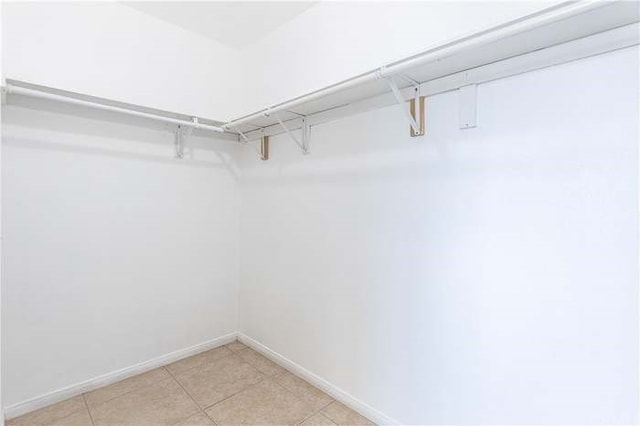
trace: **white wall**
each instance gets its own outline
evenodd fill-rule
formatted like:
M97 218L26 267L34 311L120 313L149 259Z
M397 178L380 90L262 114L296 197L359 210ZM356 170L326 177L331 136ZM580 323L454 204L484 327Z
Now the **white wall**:
M320 2L243 50L234 49L116 2L11 2L6 4L2 24L4 41L5 77L106 98L225 121L373 69L394 60L536 11L559 2L559 0L510 2L498 1L468 2L459 1L389 2Z
M273 138L270 161L260 162L247 152L242 184L240 330L402 424L630 424L638 421L638 51L636 47L481 85L478 92L479 128L459 131L455 91L427 99L427 135L420 139L407 137L408 127L397 107L381 109L312 128L312 155L303 157L295 145L284 137Z
M386 1L380 2L320 2L243 51L239 70L245 73L242 83L237 85L237 90L245 95L236 95L234 116L243 115L321 88L457 38L468 35L559 3L555 1L519 1L515 2L495 1Z
M2 52L5 65L5 77L130 103L219 120L229 119L228 103L235 99L234 88L238 52L209 39L205 38L116 2L5 2L2 26L4 42Z
M420 140L409 138L400 112L390 107L313 128L313 155L302 158L293 142L274 137L272 160L263 164L247 150L242 188L242 277L237 276L237 184L213 149L232 162L236 149L200 140L193 159L182 163L172 160L172 136L159 127L106 114L21 101L4 111L2 150L4 356L3 399L6 406L236 330L236 284L240 282L241 330L400 422L437 424L628 423L638 420L637 167L637 50L628 50L480 86L480 128L458 131L455 93L429 98L428 136ZM4 76L153 107L221 119L245 113L371 69L380 64L546 6L539 2L487 3L321 3L239 56L237 52L116 3L64 3L5 4L2 21Z
M119 115L13 97L4 110L2 144L3 297L4 407L177 351L236 331L237 235L237 194L235 177L220 162L234 160L236 144L199 136L189 141L191 159L173 160L173 133L157 123L126 119Z
M1 295L2 283L2 263L0 260L0 426L4 426L4 413L3 394L2 390L3 386L2 369L2 328L3 330L2 321L2 299ZM2 45L2 31L0 31L0 76L3 76ZM2 239L1 237L2 233L1 214L0 215L0 259L2 259ZM2 102L0 102L0 124L2 120L3 108ZM2 22L2 17L3 3L0 1L0 22ZM1 172L0 175L0 212L2 211L1 192ZM2 143L1 136L2 131L0 127L0 148ZM0 150L0 165L1 163L1 148Z

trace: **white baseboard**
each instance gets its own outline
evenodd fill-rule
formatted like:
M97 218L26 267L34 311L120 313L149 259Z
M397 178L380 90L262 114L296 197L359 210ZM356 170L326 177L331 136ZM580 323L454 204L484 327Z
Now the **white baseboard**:
M93 390L171 363L179 360L231 342L237 339L330 395L338 401L371 420L377 424L386 425L395 425L400 423L347 393L339 388L257 341L241 333L231 333L212 340L187 348L180 350L128 367L106 374L9 406L4 409L5 421Z
M318 376L273 350L244 334L238 332L238 340L290 371L294 373L315 386L330 395L338 401L379 425L398 425L400 423L347 393L341 389Z
M188 348L183 349L128 367L90 379L86 381L63 388L13 405L4 408L5 421L50 405L81 394L151 370L216 347L233 342L237 337L237 333L231 333Z

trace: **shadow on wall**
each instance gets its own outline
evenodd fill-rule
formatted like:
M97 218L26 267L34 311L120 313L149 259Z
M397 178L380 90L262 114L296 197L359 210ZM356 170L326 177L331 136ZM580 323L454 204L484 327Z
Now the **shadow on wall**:
M233 179L238 179L237 160L240 147L236 142L235 136L228 134L215 134L201 130L194 130L185 145L184 159L175 159L176 126L141 117L130 116L116 112L97 110L81 106L64 104L53 101L13 95L6 104L2 120L3 128L2 144L27 149L59 151L169 164L182 167L218 168L229 173Z
M612 146L604 153L597 143L588 144L575 138L572 129L568 129L560 117L547 118L545 128L540 128L537 121L512 125L513 119L498 113L486 118L481 126L471 129L460 129L457 119L457 92L449 92L428 99L427 132L425 136L415 138L408 135L408 127L399 109L395 105L312 127L311 138L311 155L305 156L286 135L275 136L270 141L270 160L263 163L247 151L243 158L241 183L247 187L292 187L307 184L323 184L344 186L345 182L376 185L393 182L438 181L442 183L475 181L480 183L490 178L502 179L506 176L540 176L545 179L554 175L563 181L587 170L598 170L607 164L607 155L617 155ZM593 120L587 120L579 124L591 134L597 134L602 125Z

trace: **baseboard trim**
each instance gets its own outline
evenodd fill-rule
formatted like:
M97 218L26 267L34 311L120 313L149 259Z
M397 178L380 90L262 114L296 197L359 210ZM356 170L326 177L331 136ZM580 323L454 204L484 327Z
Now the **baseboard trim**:
M11 419L64 400L81 394L151 370L216 347L233 342L237 337L237 333L232 333L183 349L166 354L141 363L137 364L78 383L19 403L4 408L5 421Z
M317 387L348 407L359 413L379 425L397 425L401 423L384 414L313 373L254 339L242 333L238 333L238 340L295 374Z

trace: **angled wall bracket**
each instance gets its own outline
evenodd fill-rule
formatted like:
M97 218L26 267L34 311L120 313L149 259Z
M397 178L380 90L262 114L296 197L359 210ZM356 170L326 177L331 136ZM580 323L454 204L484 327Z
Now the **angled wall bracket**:
M410 136L412 137L423 136L425 133L425 96L419 96L419 91L416 91L416 96L410 102L410 113L413 118L419 122L419 130L417 133L412 126L410 129Z
M243 144L250 146L259 157L263 161L269 159L269 137L264 135L264 129L262 129L262 133L260 141L260 150L256 149L251 143L251 142L247 137L242 131L236 129L239 136L238 140L240 143L240 137L244 140Z
M294 143L298 144L304 155L309 154L309 128L306 117L302 117L301 134L301 141L296 137L284 123L276 113L275 116L276 119L282 128Z
M387 82L396 100L401 107L404 114L410 126L410 136L415 137L425 135L425 106L424 97L420 96L420 85L413 83L414 96L410 103L410 108L406 110L405 103L405 99L392 76L384 77Z

